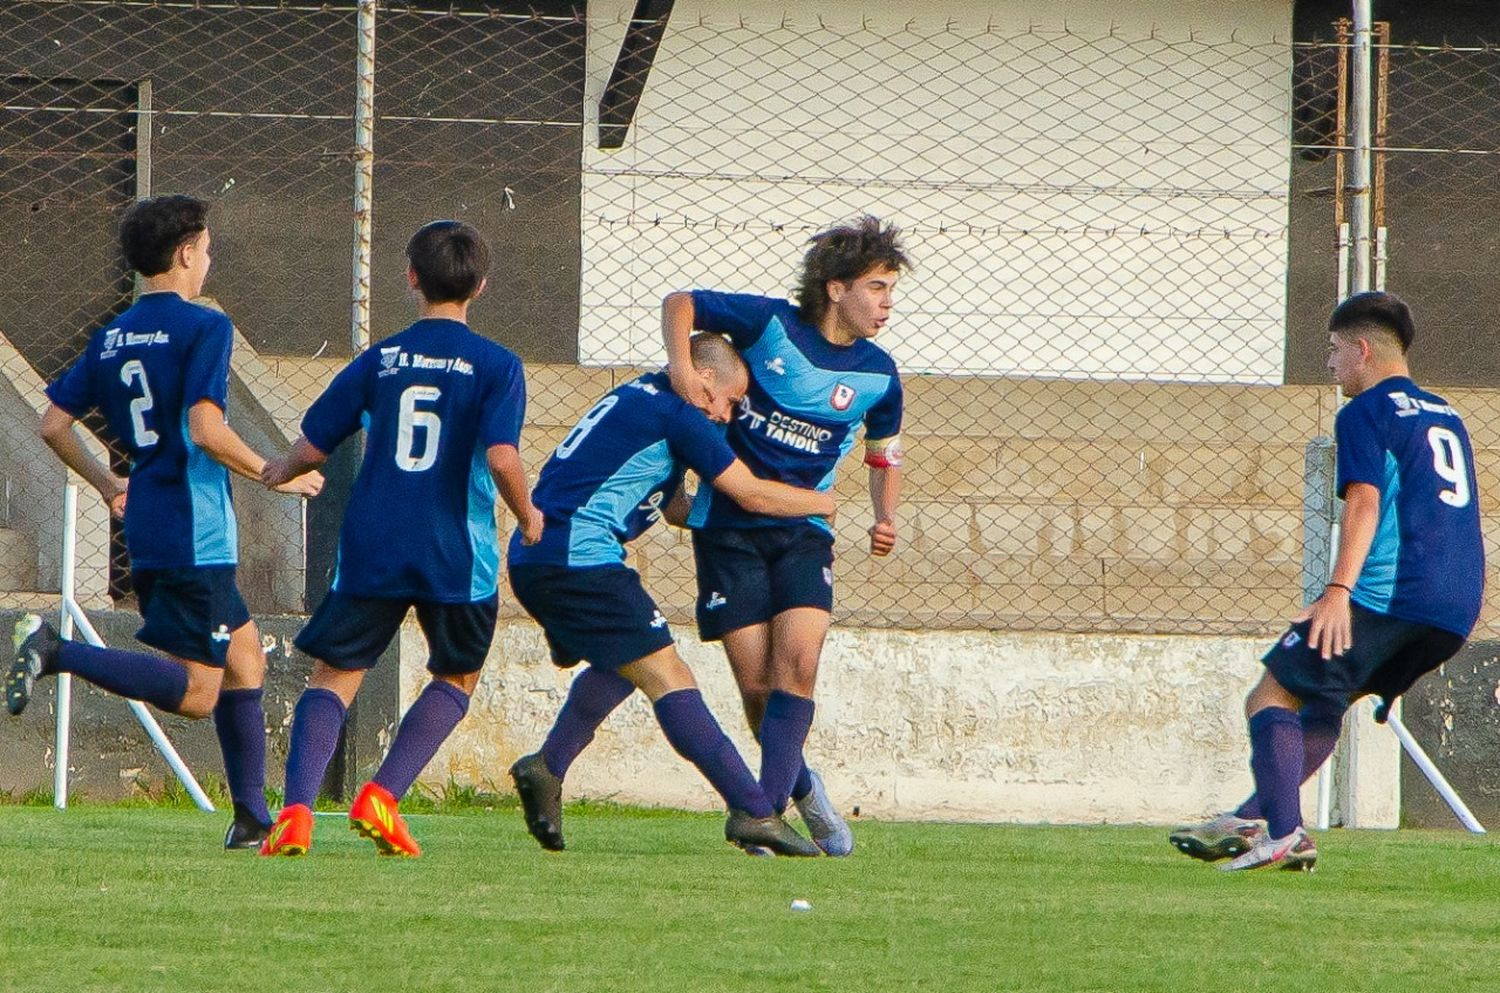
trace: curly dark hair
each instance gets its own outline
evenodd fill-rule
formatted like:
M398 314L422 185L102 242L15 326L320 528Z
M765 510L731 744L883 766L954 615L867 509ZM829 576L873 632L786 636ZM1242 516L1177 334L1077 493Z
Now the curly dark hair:
M802 320L815 326L821 323L829 304L826 283L831 280L850 282L873 269L910 270L913 266L901 243L899 228L866 214L851 224L837 226L815 235L810 239L811 247L805 255L795 296Z

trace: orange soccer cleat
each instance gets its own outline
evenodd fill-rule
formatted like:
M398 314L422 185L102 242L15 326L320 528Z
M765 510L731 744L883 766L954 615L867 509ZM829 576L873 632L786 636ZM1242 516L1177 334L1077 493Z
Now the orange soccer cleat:
M397 801L391 792L371 781L363 787L350 810L349 816L351 828L372 841L382 855L420 856L420 848L409 833L397 808Z
M259 854L265 856L305 856L310 848L313 825L313 816L309 807L301 803L283 808L259 849Z

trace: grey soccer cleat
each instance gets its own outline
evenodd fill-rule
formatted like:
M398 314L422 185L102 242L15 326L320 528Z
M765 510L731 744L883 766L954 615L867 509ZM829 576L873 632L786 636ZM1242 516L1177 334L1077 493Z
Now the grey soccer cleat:
M1264 836L1267 828L1265 820L1240 818L1230 813L1225 813L1201 824L1179 828L1169 835L1169 842L1181 852L1191 857L1210 862L1242 855Z
M763 854L758 848L777 855L800 857L816 857L823 853L819 847L799 834L778 815L760 818L754 818L742 810L731 809L724 828L726 841L753 855Z
M1250 849L1232 861L1219 867L1219 871L1241 871L1272 867L1290 870L1313 871L1317 858L1317 851L1314 839L1300 826L1283 838L1275 839L1264 833Z
M562 830L562 780L553 774L540 753L533 753L517 760L509 771L522 804L523 815L528 831L543 848L550 851L561 851L566 848Z
M803 822L816 845L828 856L843 857L852 853L854 846L854 837L851 829L828 796L823 780L818 773L810 771L812 789L807 795L794 801Z
M26 614L14 625L13 634L14 658L5 682L6 707L11 715L18 715L23 712L30 700L37 679L53 670L61 640L52 625L36 614Z

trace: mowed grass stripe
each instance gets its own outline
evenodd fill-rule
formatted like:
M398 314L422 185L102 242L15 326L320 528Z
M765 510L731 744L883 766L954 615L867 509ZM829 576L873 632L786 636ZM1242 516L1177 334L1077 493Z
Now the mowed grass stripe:
M1174 853L1158 828L1083 828L857 823L858 853L848 860L758 860L723 845L719 817L570 807L567 853L544 854L528 839L514 810L416 816L410 822L425 851L421 860L381 859L338 818L319 817L311 857L275 860L218 850L224 818L177 810L0 806L0 990L302 991L306 990L731 991L1252 991L1493 991L1500 962L1500 864L1489 841L1449 832L1326 832L1318 872L1227 875ZM789 911L797 897L814 905L808 914Z

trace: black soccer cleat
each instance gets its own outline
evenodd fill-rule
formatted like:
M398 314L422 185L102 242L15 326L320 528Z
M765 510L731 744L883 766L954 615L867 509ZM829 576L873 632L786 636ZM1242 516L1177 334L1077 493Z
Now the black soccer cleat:
M237 801L234 805L234 817L226 833L224 844L225 850L258 850L270 831L271 825L260 821Z
M561 851L565 849L565 841L562 832L562 780L551 772L540 753L533 753L517 760L511 767L509 772L521 801L524 819L528 831L546 851Z
M757 849L768 851L777 855L799 857L815 857L822 854L822 850L813 842L805 838L794 829L780 816L774 815L762 818L754 818L742 810L732 809L729 813L724 830L726 841L752 854L761 854Z
M20 715L29 703L37 679L51 672L56 664L60 641L57 630L37 614L26 614L14 625L13 634L14 658L5 682L6 709L13 715Z

